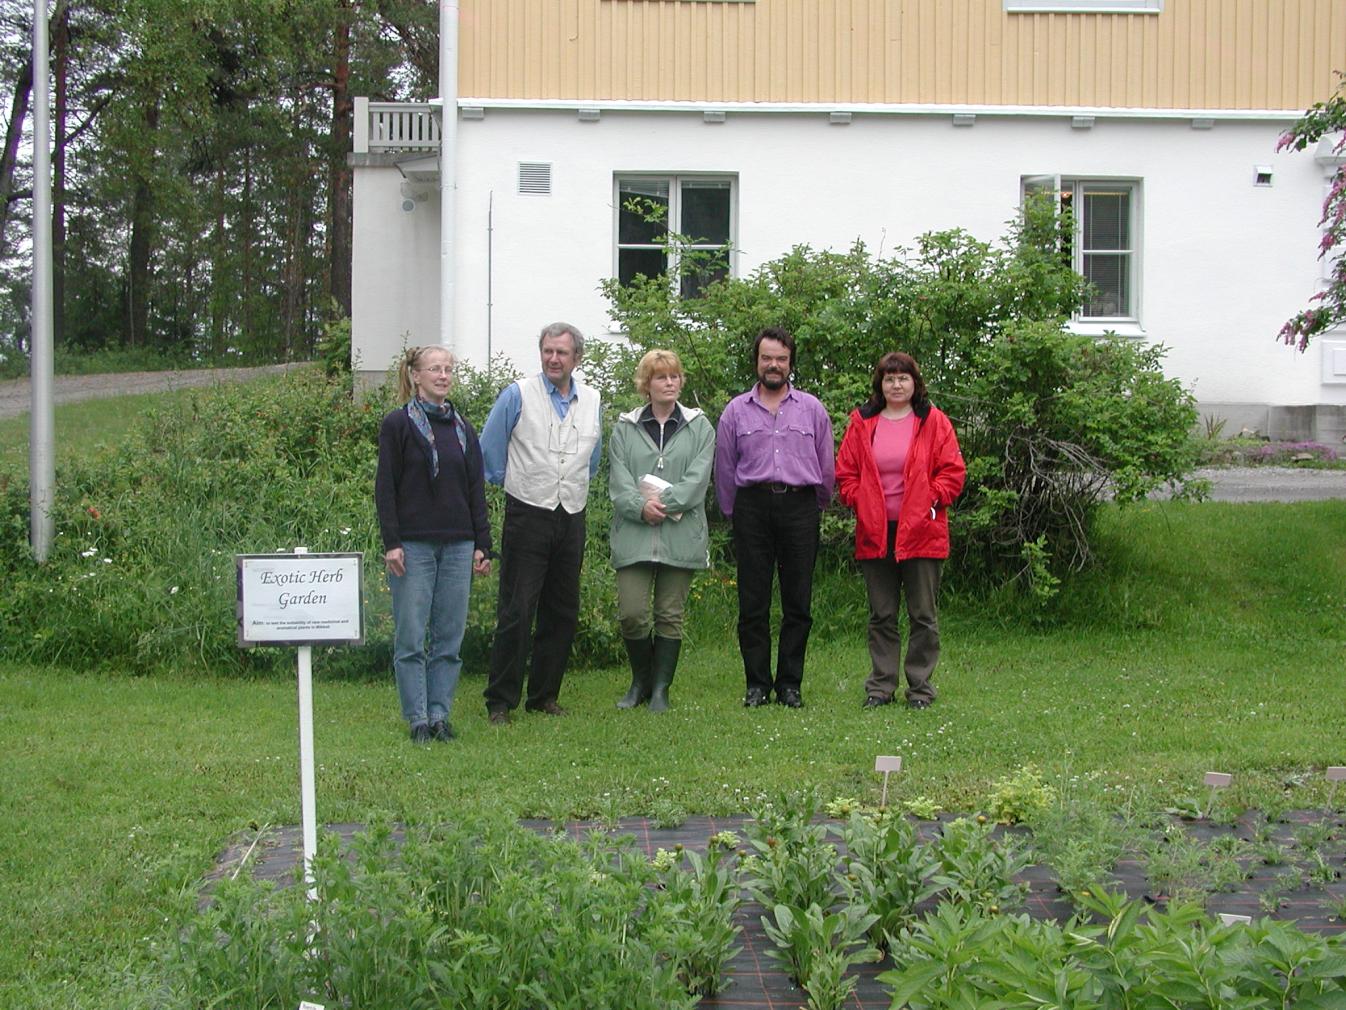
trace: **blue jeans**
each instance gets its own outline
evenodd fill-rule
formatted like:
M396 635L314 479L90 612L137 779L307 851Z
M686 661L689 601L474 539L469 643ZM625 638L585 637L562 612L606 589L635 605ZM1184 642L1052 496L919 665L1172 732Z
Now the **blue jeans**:
M388 575L394 622L394 669L403 716L411 726L448 720L462 667L460 649L465 630L472 575L473 541L440 542L404 541L405 575Z

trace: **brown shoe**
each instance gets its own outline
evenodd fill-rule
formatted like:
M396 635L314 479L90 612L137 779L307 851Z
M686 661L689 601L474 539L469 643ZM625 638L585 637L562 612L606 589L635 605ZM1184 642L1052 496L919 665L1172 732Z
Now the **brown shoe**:
M499 709L497 710L492 710L488 712L488 720L491 725L496 725L501 726L510 724L511 719L509 711L505 709Z
M548 700L540 705L529 708L529 711L538 712L553 716L562 716L566 714L566 710L553 700Z

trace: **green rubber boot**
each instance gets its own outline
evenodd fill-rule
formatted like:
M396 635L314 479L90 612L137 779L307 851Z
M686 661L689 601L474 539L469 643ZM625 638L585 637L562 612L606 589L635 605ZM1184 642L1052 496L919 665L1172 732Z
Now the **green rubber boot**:
M649 636L638 639L623 639L627 651L632 673L632 683L630 689L616 704L619 709L631 709L649 700L652 689L652 674L653 646Z
M681 648L681 640L654 636L653 641L653 685L649 707L651 712L662 712L668 709L668 689L673 680Z

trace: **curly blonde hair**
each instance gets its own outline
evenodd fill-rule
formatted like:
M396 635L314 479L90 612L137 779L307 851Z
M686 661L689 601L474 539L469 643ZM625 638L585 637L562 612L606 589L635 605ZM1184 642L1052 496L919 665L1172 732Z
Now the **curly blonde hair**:
M669 373L685 377L685 372L679 358L674 351L663 349L655 349L648 352L642 357L635 370L634 381L635 388L640 395L649 397L649 384L652 378L659 374Z

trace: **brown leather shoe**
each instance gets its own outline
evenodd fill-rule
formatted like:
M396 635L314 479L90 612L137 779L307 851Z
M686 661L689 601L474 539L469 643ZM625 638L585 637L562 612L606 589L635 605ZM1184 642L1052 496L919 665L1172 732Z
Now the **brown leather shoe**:
M501 726L510 724L511 719L509 711L504 709L488 711L488 720L491 725Z

